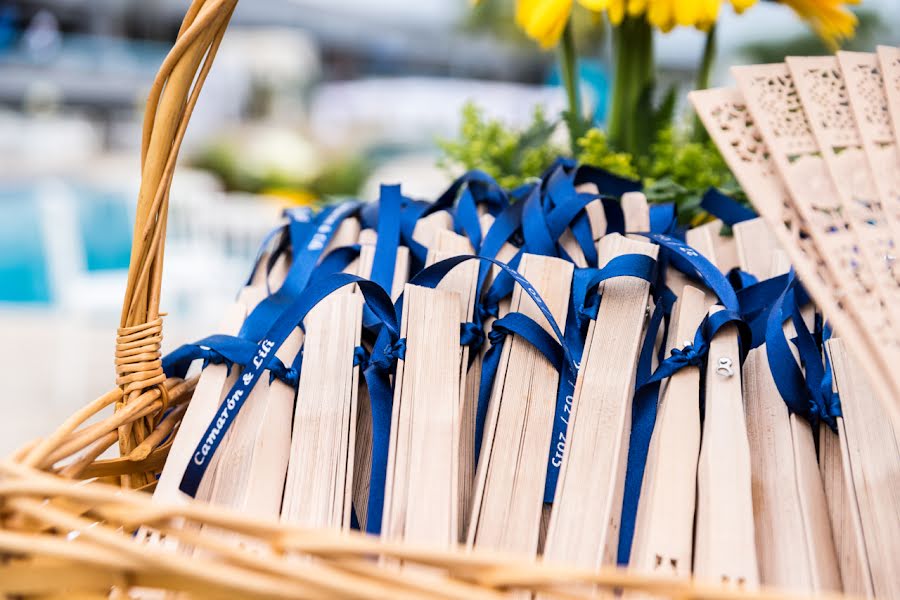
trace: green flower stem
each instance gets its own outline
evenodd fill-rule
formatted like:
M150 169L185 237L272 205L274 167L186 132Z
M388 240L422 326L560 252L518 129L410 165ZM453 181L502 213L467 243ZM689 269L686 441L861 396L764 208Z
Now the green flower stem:
M563 31L560 56L561 73L568 101L568 110L569 114L567 120L572 154L576 155L578 151L577 140L584 134L584 121L581 109L577 65L577 56L572 28L571 18L567 23Z
M716 25L714 23L709 29L707 33L702 57L695 84L695 89L700 90L707 89L709 86L712 68L717 50L717 46Z
M613 28L613 41L615 68L610 111L607 124L610 144L617 150L635 153L638 149L637 132L639 119L646 119L650 116L637 114L638 104L642 94L652 83L654 75L653 40L653 32L645 17L640 17L628 17L618 26Z
M716 26L714 23L710 28L707 34L702 57L695 84L695 89L699 90L703 90L709 87L712 69L717 51L717 45ZM693 133L692 138L696 141L704 141L708 137L705 129L699 118L695 114L693 126Z

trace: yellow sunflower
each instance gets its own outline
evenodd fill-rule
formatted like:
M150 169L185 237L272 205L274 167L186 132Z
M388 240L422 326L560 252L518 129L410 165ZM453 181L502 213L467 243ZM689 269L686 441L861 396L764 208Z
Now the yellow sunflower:
M648 23L666 33L677 26L690 26L706 31L717 21L721 0L577 0L579 4L594 12L605 12L613 25L620 25L625 16L638 17L645 14ZM845 6L849 4L857 4L860 0L778 0L794 9L829 46L836 46L840 40L852 37L857 23L856 17ZM557 44L571 14L575 0L517 0L515 16L518 25L544 48L550 48ZM739 14L754 4L757 0L729 0L732 6Z
M857 23L857 17L844 5L853 4L858 4L860 0L779 0L784 4L790 6L801 18L807 22L821 39L833 49L837 48L840 42L853 37Z
M557 44L568 21L574 4L574 0L517 0L515 14L516 23L527 35L536 41L544 48L551 48ZM579 3L592 10L599 10L593 6L599 3L591 0L578 0Z
M606 0L607 7L606 11L613 26L620 24L626 14L632 17L646 15L647 20L650 24L664 32L668 32L676 26L689 26L706 31L717 21L721 0ZM731 0L731 4L737 12L741 12L753 4L757 0Z

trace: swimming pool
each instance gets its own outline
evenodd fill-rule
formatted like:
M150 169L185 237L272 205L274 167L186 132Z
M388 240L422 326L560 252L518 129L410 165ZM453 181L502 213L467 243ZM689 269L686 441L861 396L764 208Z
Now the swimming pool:
M66 275L59 270L90 272L124 270L128 266L131 242L131 199L119 192L97 189L81 184L57 182L49 186L44 181L16 184L0 184L0 303L50 304L54 303L55 289Z

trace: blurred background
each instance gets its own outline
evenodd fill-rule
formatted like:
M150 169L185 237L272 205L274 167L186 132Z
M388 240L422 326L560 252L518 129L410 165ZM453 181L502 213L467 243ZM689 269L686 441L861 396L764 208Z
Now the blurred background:
M529 42L512 22L512 1L486 0L474 7L466 0L249 0L240 3L190 126L172 192L162 306L168 313L164 351L209 333L247 275L260 240L275 223L283 206L345 196L374 199L379 182L402 182L407 196L435 198L458 168L441 160L441 142L458 136L465 103L477 104L483 116L513 127L528 127L537 106L556 116L566 107L554 53ZM0 361L14 368L1 402L0 455L44 433L81 405L113 385L113 345L128 264L134 204L139 183L139 153L143 104L154 75L176 35L187 0L0 0ZM825 48L782 4L760 3L739 18L725 5L719 18L718 55L712 81L727 82L729 65L780 60L786 54L825 53ZM611 77L608 36L598 27L576 30L583 52L578 75L588 112L601 125L606 117ZM678 28L667 34L655 33L659 78L690 90L706 36L693 28ZM856 12L860 22L852 47L871 51L875 43L898 43L899 0L867 0Z

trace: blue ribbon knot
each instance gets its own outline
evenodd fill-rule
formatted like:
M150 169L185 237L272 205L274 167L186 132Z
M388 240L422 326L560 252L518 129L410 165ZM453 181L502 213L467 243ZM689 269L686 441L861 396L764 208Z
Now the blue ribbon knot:
M492 327L488 335L488 339L492 347L502 343L506 337L511 332L503 324L496 320L492 325Z
M299 381L299 369L292 367L289 368L280 363L280 369L273 365L270 371L270 383L276 379L281 381L290 387L297 388Z
M669 358L666 362L669 362L676 370L688 366L694 366L698 367L702 366L709 349L708 345L702 344L695 348L694 344L690 343L683 348L673 348Z
M358 366L364 371L368 367L369 363L369 354L364 347L360 346L356 346L354 349L353 365Z
M202 359L202 369L204 369L211 364L217 365L224 364L226 365L229 373L233 363L220 353L212 348L199 347L197 352L198 356L196 358Z
M369 359L368 365L377 370L384 372L390 370L394 365L397 359L405 359L406 343L406 338L401 338L393 342L389 342L382 347L380 351L373 352Z
M466 322L460 324L460 344L463 346L468 346L474 351L480 350L485 340L485 335L481 327L477 324L473 322Z

